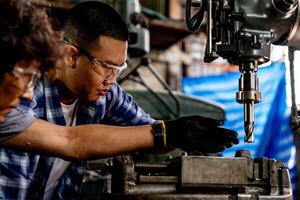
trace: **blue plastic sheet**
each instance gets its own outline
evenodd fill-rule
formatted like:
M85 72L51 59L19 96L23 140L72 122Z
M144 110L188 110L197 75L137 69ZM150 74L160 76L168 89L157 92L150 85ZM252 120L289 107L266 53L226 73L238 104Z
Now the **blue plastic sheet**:
M183 78L182 87L184 93L221 103L225 106L225 113L226 119L224 126L234 130L239 133L240 144L233 147L225 151L223 155L227 157L233 157L236 150L242 149L249 150L253 157L268 157L283 161L289 169L293 186L295 189L296 180L295 151L292 132L289 126L290 110L287 106L286 101L286 90L285 67L284 63L273 63L267 67L259 68L258 75L260 83L260 90L262 93L262 102L255 104L255 127L254 132L255 142L250 144L244 142L243 105L236 102L236 93L238 90L238 81L240 74L239 72L232 72L221 75L192 78Z

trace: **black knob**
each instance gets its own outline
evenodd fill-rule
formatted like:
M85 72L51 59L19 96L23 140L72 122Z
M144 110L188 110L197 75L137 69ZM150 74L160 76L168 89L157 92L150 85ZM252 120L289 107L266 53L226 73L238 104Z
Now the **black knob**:
M281 12L286 13L293 11L296 7L298 3L298 0L273 0L273 3L276 9Z

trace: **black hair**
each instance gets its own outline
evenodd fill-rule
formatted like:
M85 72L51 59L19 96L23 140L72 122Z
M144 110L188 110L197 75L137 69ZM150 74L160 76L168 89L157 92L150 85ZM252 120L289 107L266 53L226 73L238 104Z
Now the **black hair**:
M80 3L76 5L70 10L65 22L64 30L65 38L69 40L73 43L79 46L91 49L99 48L95 45L100 36L107 36L119 40L124 41L128 41L128 30L126 25L121 16L113 8L106 4L98 1L85 1L87 2Z
M40 70L44 72L54 68L57 60L63 56L63 51L61 43L58 39L58 34L53 31L50 21L46 12L44 9L35 7L29 0L0 0L0 80L3 76L4 72L9 71L17 62L24 61L29 63L33 61L40 63Z

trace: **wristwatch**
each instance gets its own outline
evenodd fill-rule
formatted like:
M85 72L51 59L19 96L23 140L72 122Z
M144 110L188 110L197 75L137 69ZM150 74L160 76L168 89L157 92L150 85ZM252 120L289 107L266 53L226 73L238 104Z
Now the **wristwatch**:
M163 121L155 121L155 122L151 124L152 128L151 132L152 132L154 140L154 146L157 148L161 148L166 146L166 133L164 123Z

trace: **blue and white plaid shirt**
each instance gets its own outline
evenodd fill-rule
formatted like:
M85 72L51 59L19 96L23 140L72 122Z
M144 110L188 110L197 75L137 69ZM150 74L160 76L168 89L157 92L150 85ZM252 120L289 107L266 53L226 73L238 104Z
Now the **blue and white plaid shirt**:
M0 199L22 199L35 200L43 198L45 187L55 159L54 157L40 156L32 153L6 149L2 148L0 151ZM87 105L79 103L76 124L105 124L122 125L126 126L131 125L139 125L152 123L153 119L140 108L130 95L125 93L118 84L111 86L106 96L100 97L96 103ZM46 79L43 81L38 82L35 88L33 101L22 102L22 108L30 109L26 114L33 114L36 118L43 119L51 123L59 125L65 125L64 115L61 106L57 87L55 82ZM53 195L53 199L79 199L80 188L85 169L85 161L72 161L62 177L59 179ZM41 137L47 137L47 129L41 135Z

